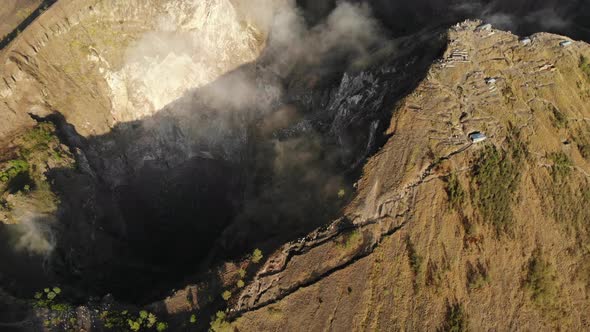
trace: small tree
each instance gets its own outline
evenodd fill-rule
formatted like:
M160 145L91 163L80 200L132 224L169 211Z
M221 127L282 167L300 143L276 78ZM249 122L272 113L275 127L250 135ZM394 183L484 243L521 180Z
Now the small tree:
M264 256L263 255L261 250L257 248L257 249L254 250L251 258L252 262L256 264L260 262Z
M159 332L163 332L163 331L167 330L168 326L168 324L164 322L159 322L156 327L156 330Z
M215 317L213 317L211 322L210 323L210 330L214 332L226 332L232 331L232 329L230 323L226 321L226 316L224 312L222 311L218 311Z
M232 293L228 290L225 291L221 294L223 295L221 295L224 300L227 301L231 298Z

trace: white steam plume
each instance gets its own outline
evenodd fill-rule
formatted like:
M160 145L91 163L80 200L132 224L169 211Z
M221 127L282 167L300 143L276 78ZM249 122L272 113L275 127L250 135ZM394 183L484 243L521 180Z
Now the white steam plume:
M12 233L14 240L16 251L23 251L42 256L47 256L52 252L55 247L55 237L51 229L51 225L54 221L54 217L52 216L30 212L16 213L19 223L14 226Z

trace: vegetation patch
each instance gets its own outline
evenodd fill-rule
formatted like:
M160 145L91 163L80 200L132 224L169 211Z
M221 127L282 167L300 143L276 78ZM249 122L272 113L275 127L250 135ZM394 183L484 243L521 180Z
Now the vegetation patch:
M578 242L582 248L588 241L588 236L590 229L590 209L586 208L590 205L590 183L588 178L580 173L576 172L572 161L566 154L562 152L548 154L547 159L551 162L550 175L551 177L547 179L540 179L534 182L539 184L537 189L543 202L543 210L547 212L557 222L563 225Z
M129 318L127 322L132 331L139 331L142 327L151 328L157 323L159 324L155 315L144 310L143 310L139 312L139 316L133 318Z
M575 133L574 138L579 151L582 157L588 161L590 161L590 126L585 126L579 129Z
M230 297L231 299L232 293L228 290L224 291L221 295L222 297L225 301L229 301Z
M529 292L534 303L542 307L550 306L555 302L556 288L556 273L552 266L540 256L539 252L535 252L530 260L527 268L528 268L527 278L524 285Z
M360 244L362 240L362 236L361 232L357 229L354 230L344 235L343 240L340 244L342 248L347 249L355 248L356 247Z
M28 172L29 168L29 164L25 160L19 159L14 160L10 160L5 164L5 168L0 173L0 181L7 183L11 180L23 173Z
M52 168L74 168L75 162L69 151L61 143L57 136L55 126L50 123L41 123L13 140L15 148L5 155L6 160L0 161L0 201L6 204L0 204L0 209L6 212L5 215L9 218L13 218L10 212L13 208L20 206L35 207L39 212L50 213L56 209L57 199L46 176L47 172Z
M76 312L74 307L68 303L60 301L62 290L58 287L54 287L52 288L46 288L42 291L36 292L32 305L33 307L44 312L44 319L43 324L46 329L60 331L78 331L78 324Z
M571 172L573 164L569 158L566 154L562 152L554 153L549 154L548 158L552 161L553 165L552 166L552 173L554 180L559 182L564 181Z
M456 173L451 173L446 179L446 190L448 197L450 207L454 209L458 209L462 205L465 198L465 193L459 181Z
M468 331L468 319L464 309L462 305L458 303L447 306L447 312L445 321L443 325L442 331L451 332L461 332Z
M568 120L564 113L558 110L558 109L554 107L552 108L553 120L553 125L557 128L564 128L568 125Z
M212 319L210 323L210 330L214 332L232 332L233 330L230 323L226 320L226 314L222 311L218 311L214 317Z
M588 58L586 56L582 55L580 56L579 67L585 75L588 80L590 80L590 62Z
M419 282L423 273L423 259L417 252L414 245L409 236L406 239L406 244L408 252L408 257L410 266L414 275L414 286L417 288L420 282Z
M486 267L480 262L474 265L469 262L467 269L467 285L469 290L475 290L480 289L484 287L489 284L490 280L488 272Z
M442 287L443 283L447 278L445 276L449 269L448 264L444 261L440 263L435 262L431 258L426 265L425 280L425 284L428 286L434 286L437 290Z
M263 255L261 250L259 249L255 249L252 254L251 259L252 262L256 264L260 262L264 256Z
M106 329L113 330L137 331L155 329L158 331L164 331L168 328L168 324L164 322L159 322L157 317L155 314L145 310L141 310L138 314L131 314L128 310L116 311L108 310L104 310L100 313L99 317Z
M512 198L518 187L520 176L520 169L522 154L514 151L511 154L500 150L493 146L486 146L482 151L472 175L473 182L472 187L474 202L484 221L488 222L494 226L498 234L508 231L513 223L513 216L511 208Z
M575 181L570 182L564 180L559 182L555 181L546 191L552 194L544 199L552 198L553 203L551 209L555 220L564 224L572 231L577 232L576 237L580 241L587 243L584 236L580 237L580 235L587 234L590 227L588 220L590 220L590 209L587 208L590 204L590 186L586 179L579 178Z
M15 194L19 192L27 193L35 187L35 183L31 177L29 171L29 165L27 161L20 159L15 160L11 160L6 163L4 170L0 174L0 180L5 187L4 188L5 192L7 190L11 194Z

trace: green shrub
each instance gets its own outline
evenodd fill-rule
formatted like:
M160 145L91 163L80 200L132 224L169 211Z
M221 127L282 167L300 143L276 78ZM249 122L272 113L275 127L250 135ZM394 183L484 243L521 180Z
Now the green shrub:
M128 320L130 316L126 310L120 312L105 310L100 313L99 317L105 327L109 329L115 329L113 328L122 329L126 329L129 323Z
M231 298L232 294L229 290L225 290L227 291L224 291L221 295L224 300L227 301Z
M56 294L52 291L51 291L47 294L47 298L50 300L52 300L58 295Z
M260 262L264 256L263 255L261 250L259 249L255 249L252 254L251 258L252 262L256 264Z
M220 311L218 311L210 323L210 330L214 332L231 332L232 330L230 323L226 321L226 316L224 312Z
M162 332L168 329L168 324L164 322L159 322L156 327L156 329L158 332Z
M23 154L25 158L29 156L32 152L37 151L42 151L48 149L51 143L59 143L59 139L57 137L55 133L55 128L52 124L48 123L42 123L37 126L26 133L23 138Z
M39 292L35 293L34 297L35 301L34 300L33 306L37 308L44 308L51 309L52 306L60 310L57 311L64 311L61 309L67 309L68 305L66 304L58 304L54 301L58 296L61 292L61 288L55 287L53 289L49 288L44 288L43 292Z
M0 172L0 180L3 182L8 182L19 175L29 171L29 163L25 160L17 159L15 160L11 160L7 162L7 167L4 171Z
M361 240L362 240L362 236L361 232L357 229L354 230L344 235L343 241L341 244L342 248L349 249L358 245Z
M423 257L419 256L413 249L409 251L409 257L410 263L412 270L416 276L419 272L420 272L422 263L422 258Z
M45 313L44 314L44 326L51 330L62 330L66 331L77 330L77 318L73 315L76 315L74 306L68 303L62 302L58 302L58 298L61 293L61 289L57 286L52 288L46 288L42 291L35 293L32 305L35 308L40 309L44 309Z
M141 325L139 321L135 321L130 319L128 321L129 327L131 331L139 331L141 327Z
M557 181L561 181L567 177L570 173L573 165L570 159L565 153L561 152L551 153L548 157L553 163L552 170L553 178Z
M151 329L158 323L156 315L145 310L140 311L137 316L130 314L128 310L124 310L120 312L116 311L111 311L105 310L100 313L99 317L106 328L111 329L124 330L139 331L144 328Z

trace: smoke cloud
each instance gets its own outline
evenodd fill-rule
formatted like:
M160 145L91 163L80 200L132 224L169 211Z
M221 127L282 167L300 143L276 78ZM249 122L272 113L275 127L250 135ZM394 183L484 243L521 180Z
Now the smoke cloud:
M256 60L262 48L264 35L251 22L243 21L241 15L228 0L194 0L186 1L174 0L166 3L165 8L166 13L157 18L154 29L144 34L126 50L124 65L120 68L104 68L105 77L112 91L113 115L117 122L136 120L152 115L170 103L182 97L185 92L207 85L226 73L245 63Z
M316 61L336 51L363 53L380 38L377 22L372 18L368 5L355 5L345 2L341 3L322 25L310 29L306 25L303 15L296 6L295 1L285 0L211 0L207 1L194 0L185 2L171 1L169 13L159 18L155 29L145 34L127 50L125 63L119 71L106 71L106 76L112 90L116 120L123 121L138 119L155 113L182 96L188 91L204 87L199 96L216 109L228 102L232 108L258 107L255 103L259 101L265 109L281 96L278 84L264 77L264 72L270 70L282 77L288 75L295 64L301 60ZM255 72L231 73L239 66L255 61L260 55L262 60ZM189 17L179 14L180 10L191 13Z
M55 220L53 216L38 214L27 211L28 212L15 213L18 217L19 222L12 230L12 236L14 240L14 246L17 251L22 251L41 256L47 256L52 252L55 247L56 241L54 234L51 228Z
M502 9L503 2L497 1L486 3L477 1L475 2L464 2L453 5L452 10L462 16L465 15L469 17L479 18L500 28L506 30L518 31L522 26L533 26L538 31L562 31L570 27L572 23L568 18L564 16L553 7L548 7L544 8L540 4L537 10L524 12L520 11L514 11L510 12Z

